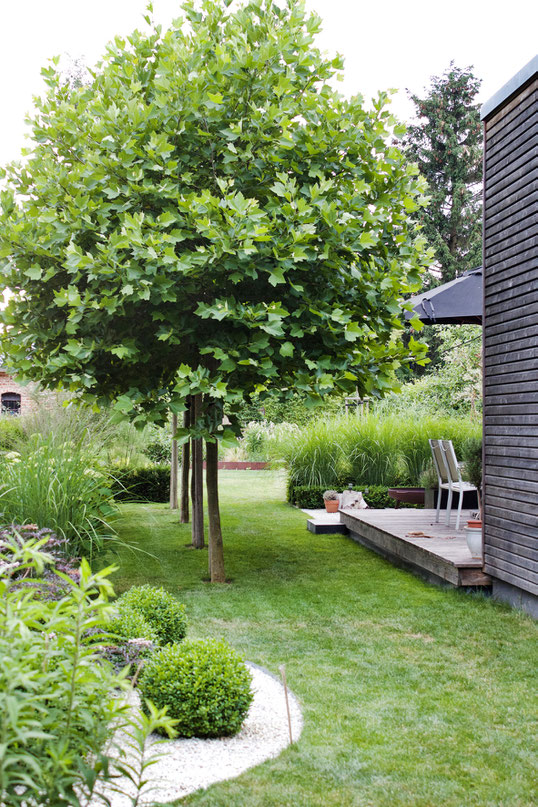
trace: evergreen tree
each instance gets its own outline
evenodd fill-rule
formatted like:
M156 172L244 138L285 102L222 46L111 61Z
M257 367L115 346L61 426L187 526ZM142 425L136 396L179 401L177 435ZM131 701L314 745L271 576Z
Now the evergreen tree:
M472 68L460 69L451 62L449 69L442 76L433 76L427 97L410 96L416 107L417 124L409 127L406 145L430 186L431 205L418 211L418 220L424 225L423 233L434 248L442 282L446 282L465 271L481 264L481 209L482 145L479 106L475 101L481 82L473 75Z

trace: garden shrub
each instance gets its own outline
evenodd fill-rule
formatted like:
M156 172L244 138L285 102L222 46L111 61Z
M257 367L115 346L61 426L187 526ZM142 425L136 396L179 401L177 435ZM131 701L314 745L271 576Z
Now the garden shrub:
M28 584L30 580L41 577L47 565L54 564L54 558L42 551L47 539L45 535L24 540L11 528L0 533L0 658L0 712L2 716L2 750L0 758L0 803L14 807L43 807L81 803L75 793L87 793L89 780L106 776L106 759L103 748L110 735L111 724L120 717L122 707L119 700L107 695L122 682L101 659L98 646L99 639L81 638L87 627L105 625L109 606L107 600L113 590L107 578L110 569L93 575L85 560L81 565L79 582L68 582L62 598L58 602L40 598L39 590ZM99 760L99 768L92 770L91 763L80 763L91 758Z
M180 642L186 634L187 622L184 605L177 600L173 595L161 588L155 588L146 584L133 587L123 594L118 601L118 605L123 608L133 609L140 613L156 632L160 644L164 644Z
M12 451L24 438L24 432L22 426L16 417L7 415L3 416L0 416L0 451Z
M156 465L145 468L134 469L128 468L120 468L115 471L115 481L113 485L114 499L122 501L142 501L165 502L169 500L170 492L170 465Z
M143 670L139 683L142 699L150 699L158 708L168 707L168 714L177 721L175 729L181 737L219 737L233 735L239 731L252 701L251 675L238 654L225 641L211 640L186 641L178 645L170 645L156 652L150 659Z
M116 611L108 627L108 631L123 642L130 640L140 639L147 640L152 644L159 645L159 637L155 628L145 617L142 612L125 604L120 600Z
M303 509L319 509L324 507L323 496L325 486L298 486L288 485L288 501ZM392 508L396 506L396 501L388 496L388 487L372 485L368 487L362 486L354 486L353 491L362 492L365 501L368 507L375 509ZM336 486L339 491L347 489L348 485L343 484Z

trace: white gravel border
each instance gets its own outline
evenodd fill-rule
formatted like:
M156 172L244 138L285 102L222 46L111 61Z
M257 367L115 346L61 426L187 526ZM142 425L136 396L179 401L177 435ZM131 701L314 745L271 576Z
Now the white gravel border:
M155 751L163 757L147 770L147 777L150 781L143 792L141 804L148 807L156 802L170 802L217 782L232 778L268 759L276 757L289 743L289 732L284 690L281 681L265 670L251 663L246 663L252 674L253 701L240 732L233 737L218 739L178 739L159 744ZM302 731L303 723L299 702L288 689L288 695L291 717L293 742L298 739ZM130 799L107 788L105 792L110 801L111 807L131 807ZM123 789L134 794L134 790L127 779L117 780ZM135 709L139 705L138 695L133 692ZM160 738L153 735L149 742L150 747ZM96 800L92 804L103 804Z

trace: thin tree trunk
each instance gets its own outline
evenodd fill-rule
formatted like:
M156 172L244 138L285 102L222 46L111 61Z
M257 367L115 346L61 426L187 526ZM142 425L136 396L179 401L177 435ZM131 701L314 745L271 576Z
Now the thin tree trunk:
M204 524L203 501L203 451L202 438L192 440L192 482L191 486L192 496L192 543L195 548L200 549L204 547ZM193 418L192 423L196 423L201 414L202 400L202 394L193 396L193 405L191 409Z
M208 505L209 531L210 578L212 583L225 583L225 575L222 533L221 528L218 489L218 442L206 442L206 481Z
M181 456L181 481L180 504L180 523L189 523L189 483L190 461L190 440L188 440L182 445ZM189 403L187 408L184 413L183 420L184 428L189 428L190 420Z
M178 444L174 436L177 430L177 414L173 414L171 427L172 433L171 456L170 490L170 509L174 510L178 510Z

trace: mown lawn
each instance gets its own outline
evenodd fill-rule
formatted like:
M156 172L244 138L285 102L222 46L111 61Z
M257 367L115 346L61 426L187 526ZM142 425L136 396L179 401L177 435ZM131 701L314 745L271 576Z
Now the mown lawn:
M217 807L363 807L486 807L529 807L536 804L537 671L536 624L530 619L488 599L430 586L341 536L313 536L305 530L305 515L283 503L283 480L276 472L221 472L221 495L227 571L232 583L213 587L201 579L206 576L207 552L188 549L189 531L165 505L123 505L117 525L121 538L155 556L120 550L115 580L117 591L145 582L166 587L188 605L190 636L223 636L249 659L275 672L285 662L289 684L302 703L305 725L300 741L280 756L234 779L189 796L177 804Z

